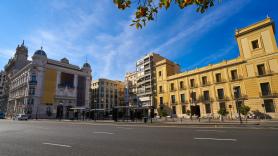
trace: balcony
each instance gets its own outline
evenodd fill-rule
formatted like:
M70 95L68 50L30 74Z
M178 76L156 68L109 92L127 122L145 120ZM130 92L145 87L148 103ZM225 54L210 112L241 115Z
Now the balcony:
M179 90L186 90L186 87L184 86L182 87L180 87Z
M243 94L239 95L237 98L234 94L233 99L234 100L247 100L248 98L248 96Z
M257 72L256 71L256 76L259 77L269 76L273 74L273 71L269 70L265 70L267 71Z
M192 84L194 85L190 85L190 89L195 88L199 87L198 86L197 84Z
M239 81L243 79L243 76L239 75L240 76L231 77L228 79L232 82L237 81Z
M216 79L214 82L215 84L219 84L224 83L227 81L225 79L221 79L217 81Z
M73 84L58 84L58 88L65 88L74 89L75 88Z
M196 100L204 103L209 103L213 101L211 97L200 96L198 100Z
M30 80L29 83L29 85L37 85L37 80Z
M269 93L264 93L260 92L260 97L263 98L277 98L278 97L278 93L274 92L275 93L267 92Z
M212 84L209 82L205 82L207 83L202 83L201 86L202 87L210 86Z
M171 90L170 88L170 92L174 92L178 90L176 88L172 88Z
M223 97L216 97L216 100L219 101L229 101L229 97L225 96Z

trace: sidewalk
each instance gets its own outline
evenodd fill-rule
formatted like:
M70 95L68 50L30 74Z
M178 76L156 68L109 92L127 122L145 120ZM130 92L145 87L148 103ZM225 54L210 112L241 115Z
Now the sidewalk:
M76 123L86 123L94 125L94 124L99 125L99 124L108 125L106 124L113 125L134 125L163 126L213 126L218 126L239 127L246 127L250 126L259 127L269 127L278 128L278 120L248 120L247 123L244 119L242 124L237 120L224 120L224 122L220 122L219 120L211 120L210 122L206 119L201 119L200 122L197 120L184 119L182 120L178 119L176 120L170 119L172 120L164 120L153 119L152 122L149 119L147 123L145 123L142 121L127 121L119 120L116 122L113 120L95 120L97 121L91 120L56 120L41 119L32 121L50 121Z

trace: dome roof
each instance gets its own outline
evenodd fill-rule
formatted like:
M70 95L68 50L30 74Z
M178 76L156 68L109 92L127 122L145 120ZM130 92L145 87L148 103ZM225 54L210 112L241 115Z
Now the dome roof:
M85 67L91 68L91 67L89 63L86 63L82 66Z
M39 55L48 57L47 56L46 54L45 51L42 50L42 46L41 49L36 51L35 51L34 55Z

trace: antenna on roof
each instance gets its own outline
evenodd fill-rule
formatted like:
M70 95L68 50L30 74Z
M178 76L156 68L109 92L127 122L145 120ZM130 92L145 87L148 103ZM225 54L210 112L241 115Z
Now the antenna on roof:
M23 39L22 46L24 46L24 41Z
M86 63L88 63L87 58L87 54L86 57Z

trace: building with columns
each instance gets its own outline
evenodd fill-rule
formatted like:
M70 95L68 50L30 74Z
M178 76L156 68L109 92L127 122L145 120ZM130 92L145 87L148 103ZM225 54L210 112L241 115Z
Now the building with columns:
M24 43L20 46L18 46L15 56L10 60L5 69L9 72L8 97L7 116L14 116L17 114L23 113L28 115L32 118L68 118L73 115L73 111L76 110L81 111L89 108L90 98L89 92L91 81L91 66L86 62L81 68L75 65L71 64L67 58L64 58L60 60L55 60L48 58L46 53L42 48L34 52L31 61L27 60L28 50ZM20 68L15 68L17 63L22 62Z
M275 28L274 21L268 17L266 19L241 29L237 29L235 33L235 37L238 44L240 56L234 59L225 61L215 64L211 64L207 66L193 70L179 73L176 69L171 61L164 60L160 61L155 64L156 72L157 91L156 100L159 111L167 111L169 115L180 117L184 116L190 112L189 114L204 117L219 117L218 111L225 108L230 114L226 117L234 118L238 117L238 111L241 105L245 105L250 107L252 111L263 116L278 118L278 51L275 36Z

